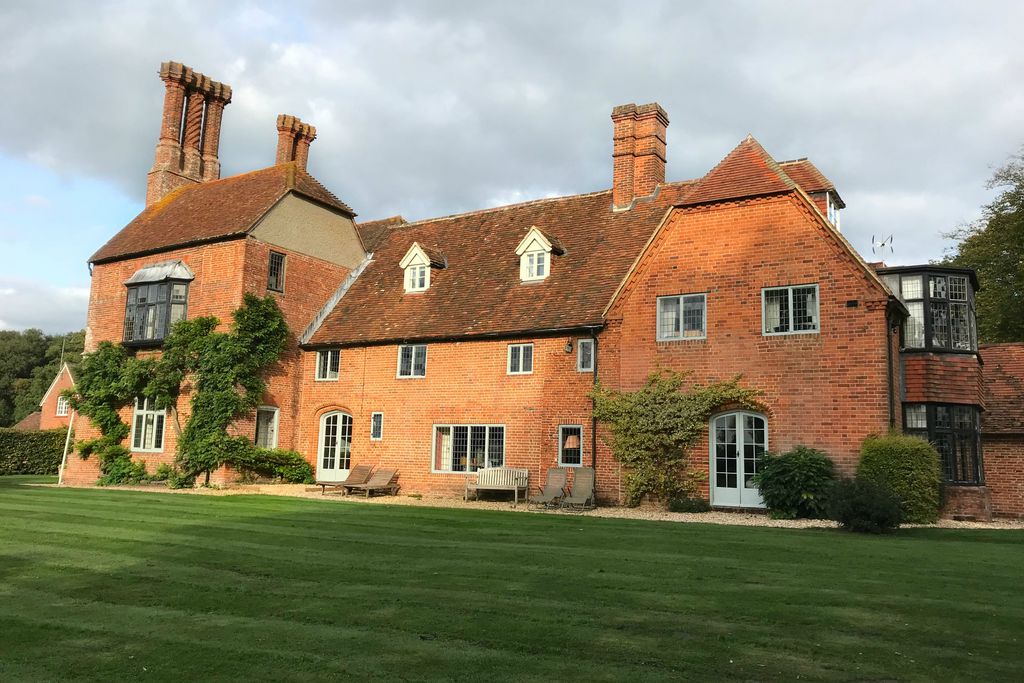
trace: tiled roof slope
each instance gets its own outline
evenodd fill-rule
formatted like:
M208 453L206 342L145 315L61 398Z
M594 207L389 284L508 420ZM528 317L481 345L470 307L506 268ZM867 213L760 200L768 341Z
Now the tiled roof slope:
M39 431L41 424L41 411L36 411L29 414L13 426L13 429L21 431Z
M94 254L89 261L96 263L208 241L245 235L265 213L288 192L294 192L351 216L354 212L295 162L291 162L211 182L189 185L172 192L162 199L148 207Z
M984 379L986 395L986 411L983 415L983 432L988 433L1005 433L1024 434L1024 343L1005 343L1001 344L981 345L980 352L984 365Z
M751 196L756 196L777 193L791 190L797 185L752 136L748 136L714 168L700 180L699 186L686 196L684 203L688 205L706 203Z
M372 253L376 247L389 233L391 229L397 226L403 225L408 222L400 215L396 215L391 217L358 223L356 227L365 248Z
M808 194L827 191L835 189L833 183L821 173L817 167L806 158L783 161L778 164L786 174Z
M693 183L674 183L661 186L654 199L638 201L630 211L612 212L610 191L544 200L391 227L385 239L375 247L374 258L310 340L310 345L376 343L575 328L602 324L605 305L669 207L680 202ZM521 283L516 247L533 225L557 237L564 254L551 257L549 278L538 282ZM444 253L449 267L432 271L430 288L424 293L405 294L399 262L413 243Z

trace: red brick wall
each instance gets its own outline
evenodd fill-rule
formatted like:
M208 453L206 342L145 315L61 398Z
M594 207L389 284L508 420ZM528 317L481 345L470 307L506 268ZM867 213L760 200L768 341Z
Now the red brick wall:
M886 294L800 199L787 196L727 203L678 211L652 245L608 317L622 322L618 372L624 389L637 389L650 372L660 369L691 371L696 381L723 380L742 373L742 384L764 390L769 422L769 449L780 452L799 444L822 448L846 474L853 472L864 436L888 430ZM762 336L761 288L812 283L819 284L820 334ZM707 340L656 342L656 300L657 296L707 292ZM708 469L707 438L694 452L695 464ZM858 306L846 307L852 299Z
M982 368L975 354L905 353L902 358L905 393L905 401L909 403L922 403L927 402L984 405L983 396Z
M67 427L70 417L70 409L66 416L57 416L57 408L58 398L64 390L72 388L73 384L69 375L62 369L55 384L41 402L40 429L44 430Z
M984 434L982 440L983 458L986 484L991 494L992 511L995 516L1024 518L1024 435L1004 435Z
M300 451L315 464L321 415L340 408L354 417L351 466L364 463L397 468L403 493L413 492L458 495L464 490L465 474L431 473L433 424L499 424L505 426L505 465L529 468L532 492L542 485L547 467L557 466L558 428L561 424L583 424L583 460L588 466L591 461L591 402L587 395L593 384L593 373L577 373L575 343L572 354L564 351L566 342L577 337L554 337L493 341L471 341L428 344L425 378L396 379L398 348L394 345L342 349L339 380L322 382L314 379L316 353L304 353L302 380L302 418L299 437ZM508 343L534 342L534 370L532 375L508 375L506 371ZM372 412L384 413L383 441L370 441L370 421ZM598 489L608 489L607 468L599 466Z

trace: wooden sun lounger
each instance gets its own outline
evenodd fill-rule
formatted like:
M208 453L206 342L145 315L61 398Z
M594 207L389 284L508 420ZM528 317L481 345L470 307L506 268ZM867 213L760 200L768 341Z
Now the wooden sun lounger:
M580 467L575 470L573 485L569 495L564 497L560 504L562 509L581 511L596 507L595 490L595 472L593 468L587 467Z
M396 469L382 468L375 471L372 475L369 480L364 483L351 485L345 484L345 489L351 492L364 493L366 497L370 497L374 492L386 492L392 495L396 494L399 487L394 481Z
M322 494L326 493L326 489L330 487L338 490L331 493L347 493L347 487L365 483L370 479L372 470L372 465L361 464L350 470L348 477L343 481L338 482L322 481L317 481L316 484L322 488Z
M530 499L531 503L537 506L550 507L557 507L564 496L568 473L565 468L558 467L548 468L546 483L542 491L536 496Z

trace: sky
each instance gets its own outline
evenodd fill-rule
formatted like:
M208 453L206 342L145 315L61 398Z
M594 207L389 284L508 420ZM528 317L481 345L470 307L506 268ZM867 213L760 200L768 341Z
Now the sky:
M164 86L156 75L161 61L176 60L233 87L233 102L225 109L220 151L224 176L273 164L277 113L293 114L318 127L308 168L365 221L398 214L412 220L546 197L608 189L611 184L611 108L617 104L658 101L669 114L667 180L700 178L750 132L778 160L808 156L833 181L847 206L842 215L842 232L871 261L872 237L894 235L890 265L918 263L940 258L951 243L941 235L976 218L992 194L985 181L1024 144L1024 2L782 2L382 2L196 2L186 1L0 2L0 254L0 329L40 328L52 334L84 327L88 296L88 257L141 210L159 128Z

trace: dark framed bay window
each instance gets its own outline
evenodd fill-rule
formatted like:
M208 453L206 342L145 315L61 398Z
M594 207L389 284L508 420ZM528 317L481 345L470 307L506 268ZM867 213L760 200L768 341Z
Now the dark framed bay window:
M980 485L984 483L982 454L980 438L980 410L977 406L967 405L922 403L916 404L904 404L904 433L924 438L934 445L941 457L943 479L945 483L960 485Z
M168 281L128 285L123 342L140 345L161 342L169 332L173 324L187 317L188 281Z
M977 284L973 272L969 270L933 267L919 270L901 268L880 270L883 278L892 291L902 299L908 310L909 314L904 323L902 333L902 346L904 350L922 350L964 352L977 352L977 338L974 294Z

